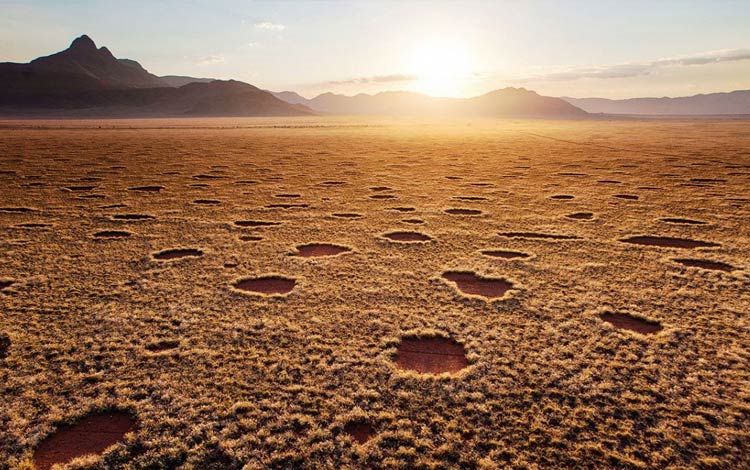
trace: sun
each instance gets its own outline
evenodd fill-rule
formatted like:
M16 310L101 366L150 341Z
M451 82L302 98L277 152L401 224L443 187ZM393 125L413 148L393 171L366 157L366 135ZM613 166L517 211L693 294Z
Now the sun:
M417 79L413 88L417 91L433 96L460 96L464 90L467 79L473 69L473 61L469 49L460 40L448 39L434 39L420 42L413 50L410 62L410 67Z

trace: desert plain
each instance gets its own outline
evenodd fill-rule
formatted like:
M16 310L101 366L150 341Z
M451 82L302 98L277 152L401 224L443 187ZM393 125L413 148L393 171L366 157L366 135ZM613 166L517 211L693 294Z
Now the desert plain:
M0 469L199 469L482 469L750 469L750 134L746 120L427 121L326 118L78 121L1 121L0 131Z

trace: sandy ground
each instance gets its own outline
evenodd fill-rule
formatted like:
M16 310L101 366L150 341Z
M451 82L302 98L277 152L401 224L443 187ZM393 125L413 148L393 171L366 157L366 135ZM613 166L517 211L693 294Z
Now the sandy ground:
M318 119L230 121L0 122L0 336L0 469L30 468L35 449L57 430L98 410L125 410L138 420L138 428L102 455L75 460L68 468L125 469L703 469L750 468L750 137L747 121L565 122L516 121L438 123ZM447 375L422 374L400 369L395 357L402 338L440 336L465 349L468 366ZM656 326L649 335L620 328L606 318L643 319ZM666 237L683 240L675 247L622 242L630 237ZM304 256L330 248L297 246L323 242L345 248L328 257ZM271 295L259 295L239 288L260 277ZM415 231L427 237L401 235L412 242L392 241L385 234ZM702 269L700 261L720 262L726 269ZM467 283L465 293L451 278Z

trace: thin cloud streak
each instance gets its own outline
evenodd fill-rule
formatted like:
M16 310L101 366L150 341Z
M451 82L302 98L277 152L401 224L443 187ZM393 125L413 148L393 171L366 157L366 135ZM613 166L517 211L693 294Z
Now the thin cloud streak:
M661 68L703 65L727 62L750 60L750 49L728 49L694 54L690 55L659 59L653 61L640 63L630 63L576 68L567 70L533 75L513 80L519 82L548 81L570 81L582 79L596 79L627 78L648 75Z
M255 23L254 28L258 29L270 31L283 31L287 28L285 25L266 21L264 22Z
M402 74L393 74L389 75L384 75L364 77L359 77L346 80L324 82L327 85L335 85L333 86L341 85L364 84L390 83L397 82L410 82L418 80L420 78L416 75Z
M217 55L212 55L197 57L193 58L191 61L194 65L203 66L221 63L225 62L225 57L221 54L215 54Z

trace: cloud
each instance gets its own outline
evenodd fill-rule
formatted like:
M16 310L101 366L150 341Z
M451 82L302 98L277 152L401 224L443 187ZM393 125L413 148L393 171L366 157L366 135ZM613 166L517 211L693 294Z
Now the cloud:
M570 81L582 79L594 79L627 78L648 75L661 68L703 65L727 62L750 60L750 49L727 49L694 54L690 55L658 59L653 61L638 63L630 63L576 68L565 70L533 75L516 80L520 82L537 81Z
M328 85L340 85L363 84L384 83L417 81L419 76L404 74L392 74L390 75L384 75L364 77L359 77L346 80L334 81L325 82Z
M266 21L264 22L254 23L254 28L269 31L282 31L286 29L286 25Z
M225 61L225 57L222 54L212 55L197 57L192 58L192 63L196 65L201 66L223 63Z

